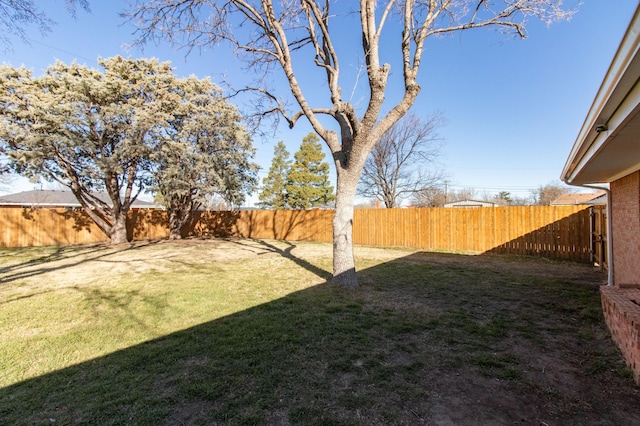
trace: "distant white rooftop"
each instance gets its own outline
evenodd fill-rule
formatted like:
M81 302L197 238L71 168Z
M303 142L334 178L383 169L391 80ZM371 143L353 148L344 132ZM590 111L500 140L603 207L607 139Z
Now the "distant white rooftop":
M81 206L72 192L65 190L33 190L0 196L0 206L33 207L71 207L75 208ZM132 205L132 208L157 208L155 204L136 199ZM93 194L110 206L112 202L106 193L102 192Z
M445 209L446 208L472 207L494 207L498 204L491 202L475 200L461 200L463 201L458 201L444 204Z

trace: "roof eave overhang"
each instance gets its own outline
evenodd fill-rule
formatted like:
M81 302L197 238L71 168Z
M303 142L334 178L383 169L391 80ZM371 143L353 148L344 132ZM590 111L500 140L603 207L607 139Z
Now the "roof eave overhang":
M607 183L640 169L640 150L635 149L638 153L629 152L629 143L630 129L634 126L640 126L640 86L638 82L640 75L640 7L638 7L592 104L569 155L561 176L562 181L572 185L580 185L592 183ZM614 164L609 160L615 156L624 161Z

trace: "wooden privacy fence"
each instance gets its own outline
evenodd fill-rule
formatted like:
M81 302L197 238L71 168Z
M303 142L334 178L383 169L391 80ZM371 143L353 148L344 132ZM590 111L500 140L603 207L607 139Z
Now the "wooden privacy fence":
M591 226L590 225L591 237L592 256L591 261L602 269L608 269L607 246L607 212L606 205L597 205L590 208Z
M541 256L590 262L592 251L589 206L524 206L519 207L465 208L389 209L364 209L355 211L353 238L355 244L364 245L481 253L506 253ZM280 211L250 210L230 212L202 212L197 215L193 225L188 231L187 236L236 237L304 241L332 242L332 210ZM102 242L108 240L82 211L58 209L41 209L1 208L0 213L2 227L0 246L11 247L42 245L57 245ZM136 210L131 213L129 223L129 235L132 240L168 238L165 212L161 210Z
M358 244L407 247L424 249L482 253L504 253L541 256L582 261L590 261L589 206L514 206L512 207L460 208L369 210L356 211L355 219L354 242Z

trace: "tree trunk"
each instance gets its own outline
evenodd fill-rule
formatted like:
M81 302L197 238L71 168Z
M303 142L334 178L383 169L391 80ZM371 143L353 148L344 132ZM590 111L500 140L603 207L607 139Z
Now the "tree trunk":
M168 217L170 233L169 238L171 240L177 240L182 239L182 230L186 223L183 219L183 214L181 210L175 209L170 209L168 212Z
M126 213L120 213L115 215L114 222L110 229L109 236L111 240L111 244L120 244L128 242L126 225L127 217Z
M182 234L180 229L172 229L174 228L170 229L169 238L169 240L181 240L182 238Z
M349 169L344 169L338 172L337 180L336 205L333 223L333 283L342 287L350 288L354 288L358 287L358 283L355 266L352 235L355 197L357 185L360 173ZM336 167L341 167L338 163Z

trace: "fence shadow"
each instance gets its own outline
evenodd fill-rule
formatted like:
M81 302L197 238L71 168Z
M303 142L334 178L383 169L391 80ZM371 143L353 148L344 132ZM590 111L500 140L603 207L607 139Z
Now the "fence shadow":
M591 256L591 233L588 206L530 206L526 207L513 207L446 209L364 209L354 211L353 236L354 244L383 247L402 247L422 250L485 253L507 253L537 255L570 260L589 261ZM297 241L332 242L333 210L264 211L251 210L247 211L216 211L198 212L182 237L210 238L214 237L223 238L232 237ZM87 231L88 219L83 219L82 212L64 213L52 213L41 210L26 214L29 218L16 214L16 209L0 209L0 222L4 219L5 231L0 237L0 246L12 247L34 245L68 244L104 241L104 236ZM165 211L139 210L131 213L128 225L128 237L134 240L163 239L169 235ZM64 220L63 214L74 215L71 220ZM50 217L61 218L57 222Z
M166 238L168 235L168 221L166 211L157 209L130 209L127 221L127 237L129 241L151 239Z
M581 211L547 224L503 243L485 252L493 254L512 254L580 261L589 261L591 253L591 234L584 231L589 229L589 215Z
M72 228L75 232L84 231L91 232L91 227L94 223L91 219L83 210L79 209L65 209L64 211L55 213L59 214L66 221L70 221L73 223Z
M333 213L332 211L315 209L311 210L285 210L263 211L242 211L236 226L236 236L247 238L253 238L298 241L320 241L324 242L331 241L330 232L330 225Z
M333 213L329 211L313 210L290 210L256 211L249 210L245 211L213 211L199 212L194 218L192 225L184 236L193 237L216 237L220 238L235 237L257 239L288 240L295 241L327 241L327 220Z
M88 216L80 209L69 209L19 208L13 209L5 207L1 210L5 241L0 242L0 245L8 247L40 245L56 245L86 243L91 243L106 239L104 235Z
M183 232L183 237L221 238L226 238L235 236L237 224L240 217L240 212L236 211L201 211L196 214L189 225Z
M516 299L519 271L496 272L479 261L469 264L465 256L419 253L360 271L362 289L348 292L324 283L246 310L0 389L0 423L7 424L281 424L297 423L330 424L357 423L380 424L407 424L424 423L461 424L471 421L481 424L539 423L550 418L572 422L596 417L620 424L640 421L633 384L611 375L608 368L605 381L599 373L580 375L581 353L590 345L607 345L609 341L576 340L585 318L566 323L567 315L577 319L584 306L569 304L564 293L545 287L544 300ZM539 303L541 321L558 321L562 326L549 341L538 335L521 349L511 346L508 339L530 312L521 315L522 303ZM495 375L518 367L533 386L520 386L520 381ZM531 366L549 357L548 351L558 357L543 370ZM99 304L110 295L89 294ZM452 274L445 283L461 285L446 288L442 274ZM127 309L125 298L110 302ZM287 259L291 252L274 249ZM591 298L597 298L597 288L590 289ZM27 404L32 411L18 411Z

